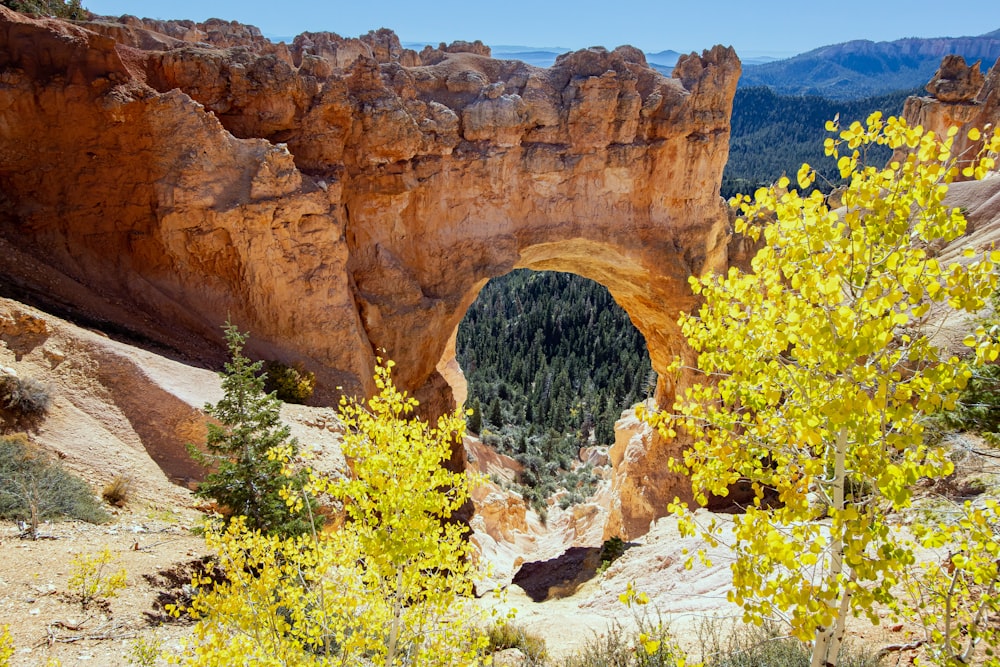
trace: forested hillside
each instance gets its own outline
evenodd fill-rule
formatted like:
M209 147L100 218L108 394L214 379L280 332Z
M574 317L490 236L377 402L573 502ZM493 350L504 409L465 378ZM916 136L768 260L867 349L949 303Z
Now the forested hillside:
M503 434L508 446L517 444L522 438L554 431L574 437L580 445L586 445L592 432L598 444L612 444L613 424L622 410L645 394L650 367L644 339L604 287L572 274L519 270L487 284L459 327L457 343L458 359L469 381L469 407L483 415L481 427L476 414L471 425Z
M801 163L808 163L818 169L824 178L831 182L837 180L836 164L823 154L823 141L828 135L824 129L825 123L839 115L841 122L864 121L873 111L880 110L886 115L900 115L906 97L920 93L919 89L900 91L884 95L853 100L833 100L815 96L780 96L768 87L738 88L734 102L729 160L723 176L722 195L728 199L738 193L752 194L757 188L771 183L783 174L794 175ZM875 161L888 159L888 151L884 150L882 155L873 155Z
M649 359L644 339L603 286L572 274L519 270L488 282L458 329L458 358L469 382L469 428L497 450L514 457L524 465L521 492L541 514L546 500L558 483L572 492L561 501L564 505L582 501L590 493L597 478L587 469L573 471L581 447L613 443L615 422L623 409L643 398L652 385Z
M739 85L749 87L766 86L782 95L817 95L844 100L883 94L922 85L928 81L937 69L943 56L952 53L962 55L970 64L981 59L984 74L1000 56L1000 29L986 34L966 37L906 38L889 42L858 40L825 46L787 59L764 64L746 64Z

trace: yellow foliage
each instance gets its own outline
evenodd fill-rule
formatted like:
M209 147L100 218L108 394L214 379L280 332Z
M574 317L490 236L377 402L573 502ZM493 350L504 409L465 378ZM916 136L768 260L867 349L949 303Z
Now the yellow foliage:
M68 581L68 586L71 592L78 597L81 604L85 609L92 601L115 597L119 591L127 585L127 572L124 568L111 572L106 569L116 560L109 548L105 547L99 554L79 554L70 561L70 575Z
M888 514L910 506L912 484L919 478L939 479L953 471L943 449L924 443L924 427L930 415L953 406L970 373L970 361L943 353L926 332L932 310L978 311L997 285L997 264L995 254L973 251L973 261L945 265L925 249L959 238L965 231L964 215L942 203L948 186L959 170L950 154L954 133L942 140L899 119L875 113L864 124L854 123L824 144L848 181L842 214L830 211L822 195L788 190L788 178L749 197L737 197L741 214L735 228L766 242L745 273L736 269L692 281L705 303L696 313L682 315L679 325L697 356L700 380L680 395L673 411L646 416L667 438L684 431L692 443L673 467L691 477L695 498L704 505L710 494L723 495L740 478L750 480L757 495L754 505L734 521L733 601L743 606L749 622L775 616L787 622L794 637L814 645L814 664L835 661L846 615L863 613L877 623L876 604L894 604L893 588L913 561L913 548L890 531ZM905 159L886 168L863 165L862 154L872 144L911 148ZM997 343L978 333L965 341L980 359L995 357ZM687 531L718 541L719 527L695 527L683 505L673 504ZM971 169L979 177L994 163L985 152ZM802 188L812 183L814 172L804 164L796 179ZM987 152L1000 150L999 130L986 143ZM776 492L781 504L767 503L766 491ZM996 583L996 568L982 575Z
M445 666L476 665L487 638L471 622L470 602L473 592L468 544L463 538L464 526L448 520L469 498L469 478L441 467L450 459L452 444L461 441L465 421L459 413L442 416L434 427L411 415L418 402L396 389L390 378L391 361L377 367L375 381L380 393L365 403L344 399L339 412L345 429L342 448L351 465L351 477L312 474L306 492L325 495L343 503L347 519L342 529L284 539L248 530L241 519L233 520L224 531L207 534L208 545L219 553L217 564L226 572L226 581L213 587L207 579L192 582L201 589L188 612L197 619L194 646L173 661L192 666L245 664L313 666L396 665Z
M3 626L0 630L0 667L8 667L10 659L14 653L14 648L13 641L10 635L8 626Z

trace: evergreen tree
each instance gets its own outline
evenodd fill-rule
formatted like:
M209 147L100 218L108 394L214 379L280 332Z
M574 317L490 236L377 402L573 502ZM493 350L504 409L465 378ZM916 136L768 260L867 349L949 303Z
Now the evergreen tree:
M482 429L482 418L481 405L478 398L474 398L470 405L470 413L467 418L467 430L471 433L479 434Z
M22 13L43 16L51 16L73 20L87 20L89 12L81 4L81 0L0 0L0 4L13 10Z
M501 409L500 401L498 398L494 398L490 405L490 410L488 420L496 429L503 425L503 419Z
M265 378L260 373L263 362L252 362L242 354L248 336L229 323L224 327L231 360L221 375L224 396L217 404L205 406L206 412L220 423L209 423L205 452L189 445L189 452L198 463L212 469L196 491L197 497L214 499L223 508L229 520L237 516L246 517L247 528L282 536L296 535L307 531L318 520L314 501L292 510L284 499L289 492L299 497L308 477L304 469L290 474L282 459L290 459L297 455L299 447L288 426L280 422L280 401L264 391Z
M784 174L793 174L800 164L819 165L817 186L826 191L842 182L835 164L826 164L823 159L824 121L838 115L843 119L865 118L877 109L887 115L899 113L906 98L912 94L920 94L920 90L903 90L883 95L849 100L835 100L814 96L780 96L768 87L746 87L738 90L734 99L729 159L724 172L721 193L727 199L739 192L746 193L771 184ZM883 146L871 146L867 156L871 163L887 162L891 153Z

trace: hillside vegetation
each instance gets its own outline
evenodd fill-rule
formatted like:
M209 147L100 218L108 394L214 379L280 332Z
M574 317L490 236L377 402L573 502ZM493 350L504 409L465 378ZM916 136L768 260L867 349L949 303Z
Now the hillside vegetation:
M839 183L840 179L835 165L823 156L823 141L828 135L824 128L824 123L838 116L845 124L867 118L873 111L882 111L884 115L899 115L907 97L918 94L920 89L901 90L887 94L850 100L837 100L816 96L795 96L781 95L764 86L738 89L734 100L729 160L724 171L721 194L728 199L738 193L751 194L758 188L771 184L784 174L792 175L803 162L812 165L819 170L818 186L828 189L827 183ZM872 163L887 160L890 153L883 147L871 147L870 154Z
M473 410L468 427L499 452L513 456L526 467L522 477L525 495L539 508L560 476L565 487L575 489L579 480L567 478L582 447L614 443L614 423L624 409L642 399L651 386L651 370L645 340L603 286L573 274L518 270L488 282L460 325L457 340L458 359L468 379L469 397L466 407ZM583 500L585 488L573 500Z

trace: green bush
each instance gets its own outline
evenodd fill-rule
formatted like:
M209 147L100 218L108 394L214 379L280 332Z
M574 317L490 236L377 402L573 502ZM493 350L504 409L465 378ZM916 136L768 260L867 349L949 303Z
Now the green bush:
M944 414L941 420L945 427L967 431L978 432L989 443L995 447L1000 446L1000 364L994 362L974 365L973 372L954 409ZM1000 339L1000 292L995 292L990 299L991 312L976 323L984 328L987 334L994 340Z
M521 651L527 659L525 667L541 666L546 664L546 651L544 639L527 631L521 626L509 621L500 621L489 627L487 631L488 644L487 651L489 655L508 649L515 648Z
M40 521L67 517L94 523L104 523L108 518L88 484L68 472L34 445L22 434L11 436L0 436L0 518L28 522L27 535L35 539Z
M90 13L82 6L80 0L71 0L67 2L63 0L0 0L0 4L17 12L42 16L53 16L59 18L74 20L86 20Z
M264 390L268 393L274 393L279 400L287 403L304 404L312 397L316 382L314 372L306 371L300 363L292 366L274 360L264 363L265 379Z
M603 542L600 554L600 558L601 564L598 569L599 574L604 572L612 563L623 555L627 549L629 545L623 541L620 537L614 536Z
M697 630L701 646L702 656L705 667L810 667L811 655L809 649L799 641L781 634L777 625L769 624L759 626L730 623L715 618L704 622ZM846 643L841 648L836 664L840 667L875 667L881 663L873 653Z
M989 364L976 367L954 410L944 414L943 421L946 426L964 431L974 431L980 433L992 446L1000 446L1000 365Z
M25 378L0 372L0 407L12 413L17 418L31 420L42 417L49 410L51 399L51 392L49 386L32 378Z

